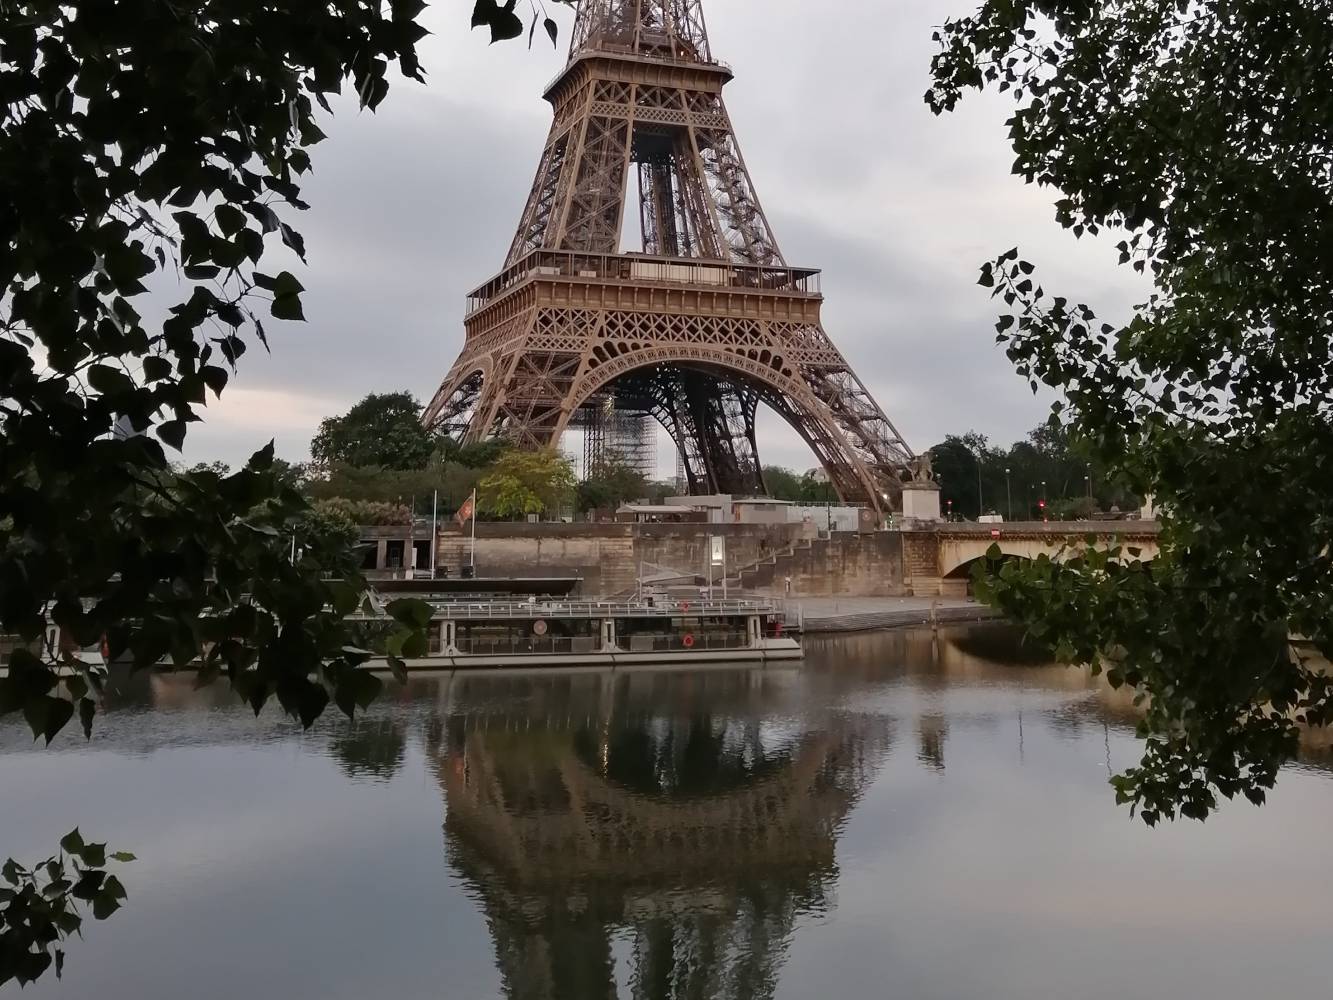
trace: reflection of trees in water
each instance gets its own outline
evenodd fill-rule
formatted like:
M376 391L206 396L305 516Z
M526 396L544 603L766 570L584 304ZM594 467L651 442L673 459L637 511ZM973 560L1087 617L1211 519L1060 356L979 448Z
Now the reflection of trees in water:
M917 756L919 761L933 770L941 772L945 770L944 748L948 733L948 723L944 716L937 714L927 714L919 717L917 727L919 747Z
M405 756L406 734L396 719L360 715L348 728L331 739L330 750L344 772L351 778L368 777L383 780L391 778L401 767Z
M814 720L797 716L793 685L773 672L741 671L707 675L653 675L532 679L506 712L481 687L451 691L451 713L430 752L446 794L446 844L450 863L478 898L489 922L508 998L609 997L617 994L613 941L628 953L630 995L639 998L771 997L798 915L827 907L837 874L834 853L839 829L889 747L888 723L883 718L832 714ZM774 717L788 720L781 726L759 724Z

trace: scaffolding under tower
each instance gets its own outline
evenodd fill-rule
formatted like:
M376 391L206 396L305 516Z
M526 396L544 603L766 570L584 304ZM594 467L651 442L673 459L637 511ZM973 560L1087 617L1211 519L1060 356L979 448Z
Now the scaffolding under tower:
M573 422L584 434L583 473L586 478L602 465L617 461L634 469L648 480L656 476L656 436L654 432L654 419L645 409L637 408L609 393L596 395L588 405L580 409Z

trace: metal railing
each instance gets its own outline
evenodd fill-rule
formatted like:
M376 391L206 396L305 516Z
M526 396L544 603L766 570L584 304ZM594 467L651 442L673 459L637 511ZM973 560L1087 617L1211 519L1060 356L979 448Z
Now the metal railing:
M553 250L534 250L485 284L469 293L467 304L468 316L508 290L530 279L552 278L632 280L638 282L699 286L711 289L740 288L809 295L820 295L819 270L744 264L698 258L659 257L635 254L600 254Z
M729 617L772 614L776 611L771 601L730 599L726 600L713 600L657 603L652 606L633 602L497 602L471 603L431 601L435 620L476 621L555 619L654 619ZM356 616L353 620L377 620L379 616Z
M734 75L733 67L727 62L713 57L686 52L674 53L645 51L626 44L618 44L608 39L587 39L574 50L565 66L551 78L543 89L543 93L548 93L568 72L571 66L582 57L599 53L664 65L695 66L720 69Z
M603 651L595 637L495 637L475 639L460 638L456 644L459 654L469 656L554 655L589 654ZM748 648L749 644L747 637L739 633L689 635L685 633L651 633L619 638L617 651L632 653L671 652L696 652L716 650L736 650Z

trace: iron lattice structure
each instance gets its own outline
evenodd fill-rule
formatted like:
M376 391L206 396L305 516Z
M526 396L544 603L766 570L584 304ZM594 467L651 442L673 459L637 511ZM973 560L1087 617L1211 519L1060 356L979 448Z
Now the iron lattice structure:
M631 467L646 479L654 479L657 469L656 441L649 412L609 392L594 398L576 414L574 425L581 427L584 435L583 462L584 475L589 476L606 462L619 462Z
M883 514L895 499L912 452L821 327L819 271L787 266L761 205L736 141L721 91L733 72L712 56L699 0L584 0L578 11L568 63L546 92L555 118L513 243L501 273L468 297L465 347L424 414L427 424L467 440L503 435L523 447L555 446L569 426L587 425L587 409L605 406L655 417L671 435L682 457L691 493L763 493L754 417L761 401L782 416L812 448L843 500L864 502ZM633 180L643 252L621 251Z

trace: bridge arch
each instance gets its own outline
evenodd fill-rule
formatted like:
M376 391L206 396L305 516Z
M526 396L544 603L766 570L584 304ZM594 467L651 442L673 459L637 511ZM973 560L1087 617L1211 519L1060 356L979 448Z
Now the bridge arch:
M1122 529L1108 531L1103 524L1097 532L1072 523L1065 531L1060 524L1029 526L1027 530L1001 526L995 529L1000 532L999 538L982 532L957 533L941 532L939 536L938 568L941 580L968 580L973 566L987 556L992 546L998 547L1003 558L1033 560L1044 554L1055 562L1065 561L1087 550L1087 535L1097 535L1094 545L1099 548L1122 547L1122 560L1150 564L1158 552L1155 534L1151 537L1139 537ZM1127 553L1130 548L1138 549L1138 556Z

